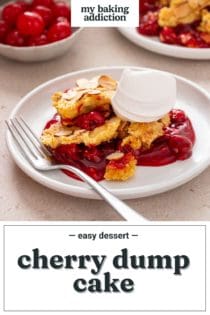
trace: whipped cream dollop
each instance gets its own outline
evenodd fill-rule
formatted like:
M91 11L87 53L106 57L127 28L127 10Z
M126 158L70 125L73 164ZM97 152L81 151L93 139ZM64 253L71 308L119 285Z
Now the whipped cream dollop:
M136 122L150 122L158 120L168 113L174 106L176 102L176 80L172 74L156 70L145 70L139 71L137 70L125 69L122 74L115 94L112 100L112 105L116 115L125 120Z

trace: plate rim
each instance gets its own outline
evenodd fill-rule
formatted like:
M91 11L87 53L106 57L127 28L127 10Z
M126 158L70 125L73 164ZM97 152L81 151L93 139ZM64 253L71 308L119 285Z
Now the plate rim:
M118 31L125 37L130 41L139 46L145 49L153 52L158 54L167 56L180 59L201 60L210 60L210 48L189 48L176 45L171 45L156 41L153 38L155 37L147 37L140 34L136 31L136 28L132 27L118 27Z
M15 147L12 144L12 138L8 130L6 130L6 142L10 153L15 162L22 170L27 175L37 182L49 188L62 193L82 198L95 199L101 199L90 187L81 187L68 184L57 181L56 179L46 178L43 173L36 170L30 165L25 164L25 159L21 159L17 158ZM204 160L203 163L192 172L190 168L186 174L184 180L181 176L177 176L175 184L173 181L165 187L155 187L159 184L153 184L149 186L153 186L152 192L147 192L148 185L141 189L140 193L136 187L128 188L117 188L111 189L112 193L123 199L132 199L155 195L175 188L189 181L204 171L210 164L210 152L209 157ZM42 83L27 93L16 105L9 116L9 119L13 118L23 105L27 99L35 94L40 90L49 86L57 81L62 80L71 76L76 76L90 72L116 70L122 70L128 67L137 70L153 70L149 68L134 66L104 66L102 67L96 67L70 72ZM200 87L197 83L175 74L173 74L177 79L193 87L205 96L210 103L210 95L204 88Z

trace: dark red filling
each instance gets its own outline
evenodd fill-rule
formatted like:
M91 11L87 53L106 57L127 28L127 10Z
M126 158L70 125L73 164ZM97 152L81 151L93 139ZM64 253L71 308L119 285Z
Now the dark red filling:
M210 34L201 32L197 30L198 24L199 26L199 21L189 24L181 25L181 24L174 28L168 27L160 27L158 23L158 14L160 7L158 4L158 1L150 0L140 0L140 24L137 29L140 34L148 36L159 36L160 40L166 44L179 45L192 48L210 48Z
M105 122L105 118L101 112L96 111L92 111L92 112L78 116L74 121L73 125L80 127L81 129L85 129L90 131L104 124Z
M103 179L106 166L107 162L105 157L105 152L98 147L86 147L83 145L72 144L68 145L62 145L55 149L53 153L54 158L58 163L62 164L66 164L74 166L82 170L96 180L99 181ZM75 175L68 171L64 171L67 175L79 179Z
M82 144L61 145L52 151L54 158L57 163L71 165L77 167L85 172L98 181L103 179L108 160L105 158L110 154L118 150L120 150L126 153L132 154L137 160L137 165L148 166L160 166L169 164L179 160L183 160L187 159L192 155L192 151L195 140L195 134L191 123L189 119L182 110L175 109L170 112L171 124L164 130L165 134L154 142L149 150L134 150L128 146L121 147L121 140L119 139L112 140L111 142L104 143L98 146L87 147ZM47 123L45 128L48 128L59 120L59 116L56 115ZM121 158L118 166L118 161L114 162L116 168L122 168ZM68 175L74 178L78 178L75 175L67 171L63 171ZM92 117L92 115L86 114L86 117ZM100 116L94 115L95 118ZM103 122L99 120L101 124Z

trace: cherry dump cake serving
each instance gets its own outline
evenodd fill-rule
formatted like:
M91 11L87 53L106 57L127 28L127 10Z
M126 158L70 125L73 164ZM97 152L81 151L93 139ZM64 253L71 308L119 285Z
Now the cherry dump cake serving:
M90 80L84 79L77 80L76 86L63 92L56 92L52 97L53 105L57 112L46 125L41 136L41 141L47 148L51 150L54 160L58 163L63 164L68 164L79 168L98 181L105 179L113 181L116 180L124 181L133 176L137 166L160 166L169 164L179 160L183 160L187 159L191 156L194 143L195 143L195 134L191 122L185 113L181 110L177 109L173 109L165 115L159 119L151 122L142 122L128 121L117 115L112 105L112 101L118 86L118 82L106 75L101 75ZM75 177L72 173L65 171L68 176Z
M168 44L177 45L193 48L210 48L210 0L140 0L140 25L138 28L138 32L143 35L150 36L158 36L161 42Z

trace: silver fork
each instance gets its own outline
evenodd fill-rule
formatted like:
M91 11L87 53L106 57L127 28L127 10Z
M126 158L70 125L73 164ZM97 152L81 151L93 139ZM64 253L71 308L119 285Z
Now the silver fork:
M52 154L40 141L39 139L31 129L28 124L24 121L22 117L18 118L17 117L6 121L8 128L14 139L20 147L21 151L32 166L39 171L65 170L71 171L72 172L84 181L95 191L115 210L127 221L146 221L146 219L142 216L136 212L126 204L113 195L104 187L78 168L69 165L57 164L53 164L51 161Z

